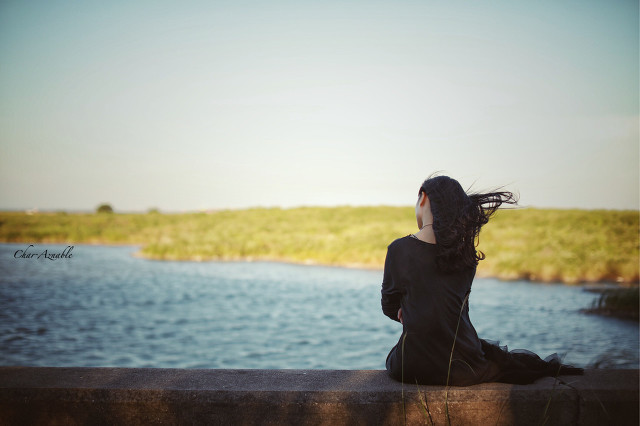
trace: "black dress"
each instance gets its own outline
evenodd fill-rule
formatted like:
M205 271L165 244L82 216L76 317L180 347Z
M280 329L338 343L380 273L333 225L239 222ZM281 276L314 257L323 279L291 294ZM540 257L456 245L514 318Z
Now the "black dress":
M402 307L403 333L398 342L387 357L386 368L394 379L409 383L463 386L486 382L530 383L541 377L563 374L581 374L583 370L560 364L558 356L543 360L530 351L515 351L509 352L493 343L480 339L470 321L468 298L475 273L475 267L452 273L439 272L435 262L436 245L408 236L394 241L388 248L383 278L381 303L384 314L397 321L398 310Z

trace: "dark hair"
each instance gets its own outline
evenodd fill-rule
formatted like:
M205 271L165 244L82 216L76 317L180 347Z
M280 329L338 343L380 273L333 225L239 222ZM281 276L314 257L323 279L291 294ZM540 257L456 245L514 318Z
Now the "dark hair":
M436 176L426 179L420 189L419 194L425 192L429 198L433 217L433 230L436 237L437 247L436 263L439 269L446 272L456 271L469 267L477 267L478 261L485 258L484 253L476 250L479 240L479 233L482 226L488 223L489 219L503 203L512 204L517 204L517 197L511 192L501 191L485 193L471 193L467 194L458 181L447 176Z

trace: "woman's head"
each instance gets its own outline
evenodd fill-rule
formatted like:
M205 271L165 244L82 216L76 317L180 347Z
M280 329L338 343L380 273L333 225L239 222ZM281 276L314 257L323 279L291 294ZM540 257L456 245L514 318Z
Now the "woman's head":
M458 181L447 176L432 176L424 181L419 190L419 195L425 193L430 203L430 208L433 219L433 229L437 243L438 254L436 260L440 269L447 271L453 271L468 267L475 267L479 260L484 259L484 254L476 249L480 228L487 223L490 217L503 203L516 204L518 199L510 192L466 193Z
M432 214L434 218L434 232L438 227L435 222L440 223L450 221L460 215L469 202L469 198L458 181L447 176L435 176L424 181L420 188L419 195L424 192L428 197Z

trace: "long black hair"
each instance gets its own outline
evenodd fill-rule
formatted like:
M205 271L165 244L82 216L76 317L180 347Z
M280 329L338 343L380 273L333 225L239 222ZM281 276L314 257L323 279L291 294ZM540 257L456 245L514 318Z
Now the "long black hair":
M421 185L419 193L425 192L429 198L433 217L433 230L436 238L437 248L436 262L439 269L445 272L455 271L470 267L477 267L478 261L485 258L484 253L476 249L479 241L479 234L482 226L488 223L489 219L502 204L517 204L517 196L510 192L502 191L483 193L466 193L458 181L447 176L431 176Z

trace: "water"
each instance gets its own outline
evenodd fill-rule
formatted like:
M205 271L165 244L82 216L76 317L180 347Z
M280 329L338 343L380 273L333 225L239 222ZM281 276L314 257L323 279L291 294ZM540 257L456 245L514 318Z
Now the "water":
M383 369L386 355L401 333L401 325L386 318L380 311L381 271L374 271L265 262L181 262L153 261L133 257L137 247L74 246L71 259L15 259L14 253L25 248L27 244L0 244L0 365L158 367L170 368L355 369ZM566 354L564 361L581 367L603 356L619 367L638 368L638 323L579 313L580 309L589 306L597 296L578 287L477 279L470 298L471 318L480 336L506 344L512 349L525 347L544 357L552 353ZM62 252L66 245L36 245L30 252Z

